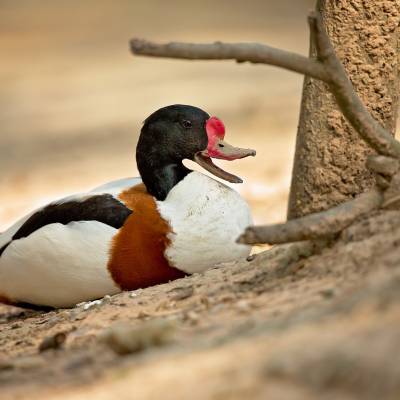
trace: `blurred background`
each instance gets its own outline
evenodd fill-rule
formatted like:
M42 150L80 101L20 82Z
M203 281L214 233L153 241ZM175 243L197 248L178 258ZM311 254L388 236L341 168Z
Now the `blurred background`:
M308 33L306 15L313 5L314 0L231 0L213 1L109 0L62 1L44 0L0 0L0 45L2 57L0 68L0 230L4 229L20 215L57 197L89 189L106 181L137 174L134 156L136 143L143 119L160 107L176 103L195 105L222 119L227 127L227 140L233 144L258 150L258 157L222 164L224 168L242 177L246 183L236 187L251 204L257 223L280 221L285 217L302 83L302 76L272 67L237 64L233 62L197 62L133 57L129 52L129 38L137 37L163 41L174 40L204 42L217 40L228 41L258 41L304 54L308 53Z

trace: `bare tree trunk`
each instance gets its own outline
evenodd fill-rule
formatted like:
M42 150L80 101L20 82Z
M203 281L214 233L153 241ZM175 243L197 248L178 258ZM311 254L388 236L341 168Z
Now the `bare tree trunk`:
M375 180L365 166L366 156L371 153L370 149L344 119L326 83L307 77L304 82L302 102L288 211L288 218L290 219L327 209L342 202L371 187ZM399 60L400 42L399 34L400 0L319 0L317 8L323 16L326 28L335 46L336 51L360 97L372 115L394 134L398 107L400 85ZM311 55L315 55L315 48L310 48Z

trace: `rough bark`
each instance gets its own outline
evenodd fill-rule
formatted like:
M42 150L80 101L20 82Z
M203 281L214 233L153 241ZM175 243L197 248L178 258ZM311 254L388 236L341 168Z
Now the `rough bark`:
M303 93L288 211L288 218L291 219L330 208L370 188L374 182L374 177L365 166L366 158L372 151L349 125L340 112L333 96L330 92L326 83L305 77ZM381 1L377 0L319 0L317 8L322 13L327 31L335 46L336 51L361 99L375 118L394 134L399 97L400 82L399 67L399 52L400 48L399 31L400 2L396 0ZM313 57L316 51L311 45L310 53Z

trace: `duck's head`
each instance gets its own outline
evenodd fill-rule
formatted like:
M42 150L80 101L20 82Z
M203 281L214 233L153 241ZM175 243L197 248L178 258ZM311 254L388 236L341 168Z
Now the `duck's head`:
M171 105L160 109L153 113L145 121L139 139L136 151L137 165L143 181L149 193L159 200L164 200L170 190L191 171L182 164L183 159L191 159L216 176L230 182L237 183L243 182L240 178L225 171L214 164L210 158L217 158L231 161L237 159L256 155L255 150L235 147L224 141L225 127L222 121L216 117L212 117L204 111L196 107L185 105Z

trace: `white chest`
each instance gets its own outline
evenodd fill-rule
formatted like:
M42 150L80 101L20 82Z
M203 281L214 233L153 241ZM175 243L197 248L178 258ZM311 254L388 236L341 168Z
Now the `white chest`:
M237 238L252 221L249 207L237 192L225 185L209 177L198 172L192 172L182 181L174 187L163 202L158 202L158 208L163 218L167 220L173 229L169 237L171 243L166 252L166 256L172 265L188 273L200 272L214 265L246 258L250 253L251 247L236 243Z

